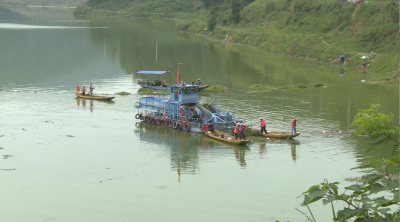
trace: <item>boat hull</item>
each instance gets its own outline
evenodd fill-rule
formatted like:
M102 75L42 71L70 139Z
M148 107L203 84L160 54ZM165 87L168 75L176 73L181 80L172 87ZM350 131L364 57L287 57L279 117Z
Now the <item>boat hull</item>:
M137 82L138 85L144 88L150 88L154 90L168 90L170 86L171 85L167 85L163 87L164 86L156 86L148 85L142 82ZM213 85L199 85L198 88L199 92L200 91L209 87Z
M251 132L252 130L254 136L259 136L271 138L284 139L291 139L300 135L300 133L296 133L294 134L286 132L285 132L267 131L267 134L261 134L261 131L256 129L251 129Z
M82 95L75 92L74 94L79 98L87 99L98 100L110 101L111 100L114 98L116 97L110 97L100 96L92 95L94 96L86 95Z
M222 141L226 143L238 145L245 145L250 143L250 140L245 140L235 139L234 136L231 135L223 132L216 129L211 130L213 131L209 131L205 132L206 135L217 140ZM220 136L223 135L223 137Z

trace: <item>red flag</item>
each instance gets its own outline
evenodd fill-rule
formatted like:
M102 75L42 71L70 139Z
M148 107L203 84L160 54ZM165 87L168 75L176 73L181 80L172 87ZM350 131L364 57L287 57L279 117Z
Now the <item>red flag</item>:
M76 91L79 92L80 90L79 84L77 84L77 86Z
M177 78L177 83L179 84L181 81L180 74L179 67L178 65Z

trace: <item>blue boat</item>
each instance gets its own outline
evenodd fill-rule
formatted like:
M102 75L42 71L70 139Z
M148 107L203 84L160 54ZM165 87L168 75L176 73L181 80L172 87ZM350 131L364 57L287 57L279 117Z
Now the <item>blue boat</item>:
M155 71L144 70L136 72L136 74L142 75L142 78L137 80L137 84L142 87L145 88L150 88L156 90L165 90L169 89L170 84L166 84L165 80L160 81L160 76L166 74L170 75L169 76L169 80L172 84L170 73L170 71ZM155 80L151 79L146 79L145 80L144 75L156 75L157 77ZM199 85L199 91L209 87L212 85Z
M210 126L221 131L231 134L237 122L245 123L245 119L239 119L229 112L214 104L200 104L198 101L198 95L199 87L196 85L191 85L182 84L178 85L169 85L169 97L154 96L142 97L133 107L139 111L135 116L135 118L152 124L169 127L179 130L184 130L190 132L194 132L199 133L203 132L203 128L206 122Z

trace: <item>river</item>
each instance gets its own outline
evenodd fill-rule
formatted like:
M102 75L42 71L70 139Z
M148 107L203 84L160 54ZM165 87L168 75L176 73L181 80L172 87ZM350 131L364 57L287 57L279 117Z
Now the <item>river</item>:
M394 122L399 123L399 86L366 84L379 77L372 74L363 75L360 70L349 69L269 54L244 46L212 38L175 32L175 23L169 20L79 19L72 16L72 11L46 8L11 8L0 6L0 111L0 146L1 210L0 220L9 222L30 221L200 221L306 221L305 217L294 208L307 212L306 208L300 206L302 199L297 197L311 186L327 180L340 182L341 188L350 184L345 178L360 176L363 172L349 169L372 158L386 158L390 156L391 145L382 145L366 154L370 141L364 137L352 138L350 134L352 120L359 109L367 109L372 102L381 104L380 111L394 114ZM182 80L189 82L202 78L203 83L225 86L228 93L201 93L200 103L214 103L255 124L260 116L268 118L267 130L290 131L290 121L295 116L300 120L297 128L301 135L290 141L271 140L263 143L253 143L246 147L231 146L206 138L202 135L139 123L134 117L137 111L132 107L138 99L135 71L144 70L170 70L172 77L163 77L168 82L175 82L178 65ZM77 84L94 84L96 94L112 94L123 91L132 92L130 96L118 96L111 102L76 100L73 94ZM273 87L323 84L323 87L263 92L249 92L252 84L265 84ZM331 209L321 203L310 206L317 221L331 221Z

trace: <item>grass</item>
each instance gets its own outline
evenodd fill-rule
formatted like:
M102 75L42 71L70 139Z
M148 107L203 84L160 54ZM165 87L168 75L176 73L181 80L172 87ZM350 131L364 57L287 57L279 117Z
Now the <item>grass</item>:
M117 95L123 95L121 96L132 95L130 94L132 93L123 91L121 92L114 93Z
M147 88L141 88L138 90L138 94L141 95L146 95L153 94L153 89Z
M286 90L288 89L292 89L295 87L288 85L283 85L277 88L282 89Z
M228 91L227 88L224 87L220 85L213 85L209 87L206 89L208 92L216 92L214 93L226 92Z
M302 84L298 84L300 85L296 85L296 88L309 88L309 86Z
M255 84L255 85L250 86L250 91L271 91L277 89L273 87L268 85Z

